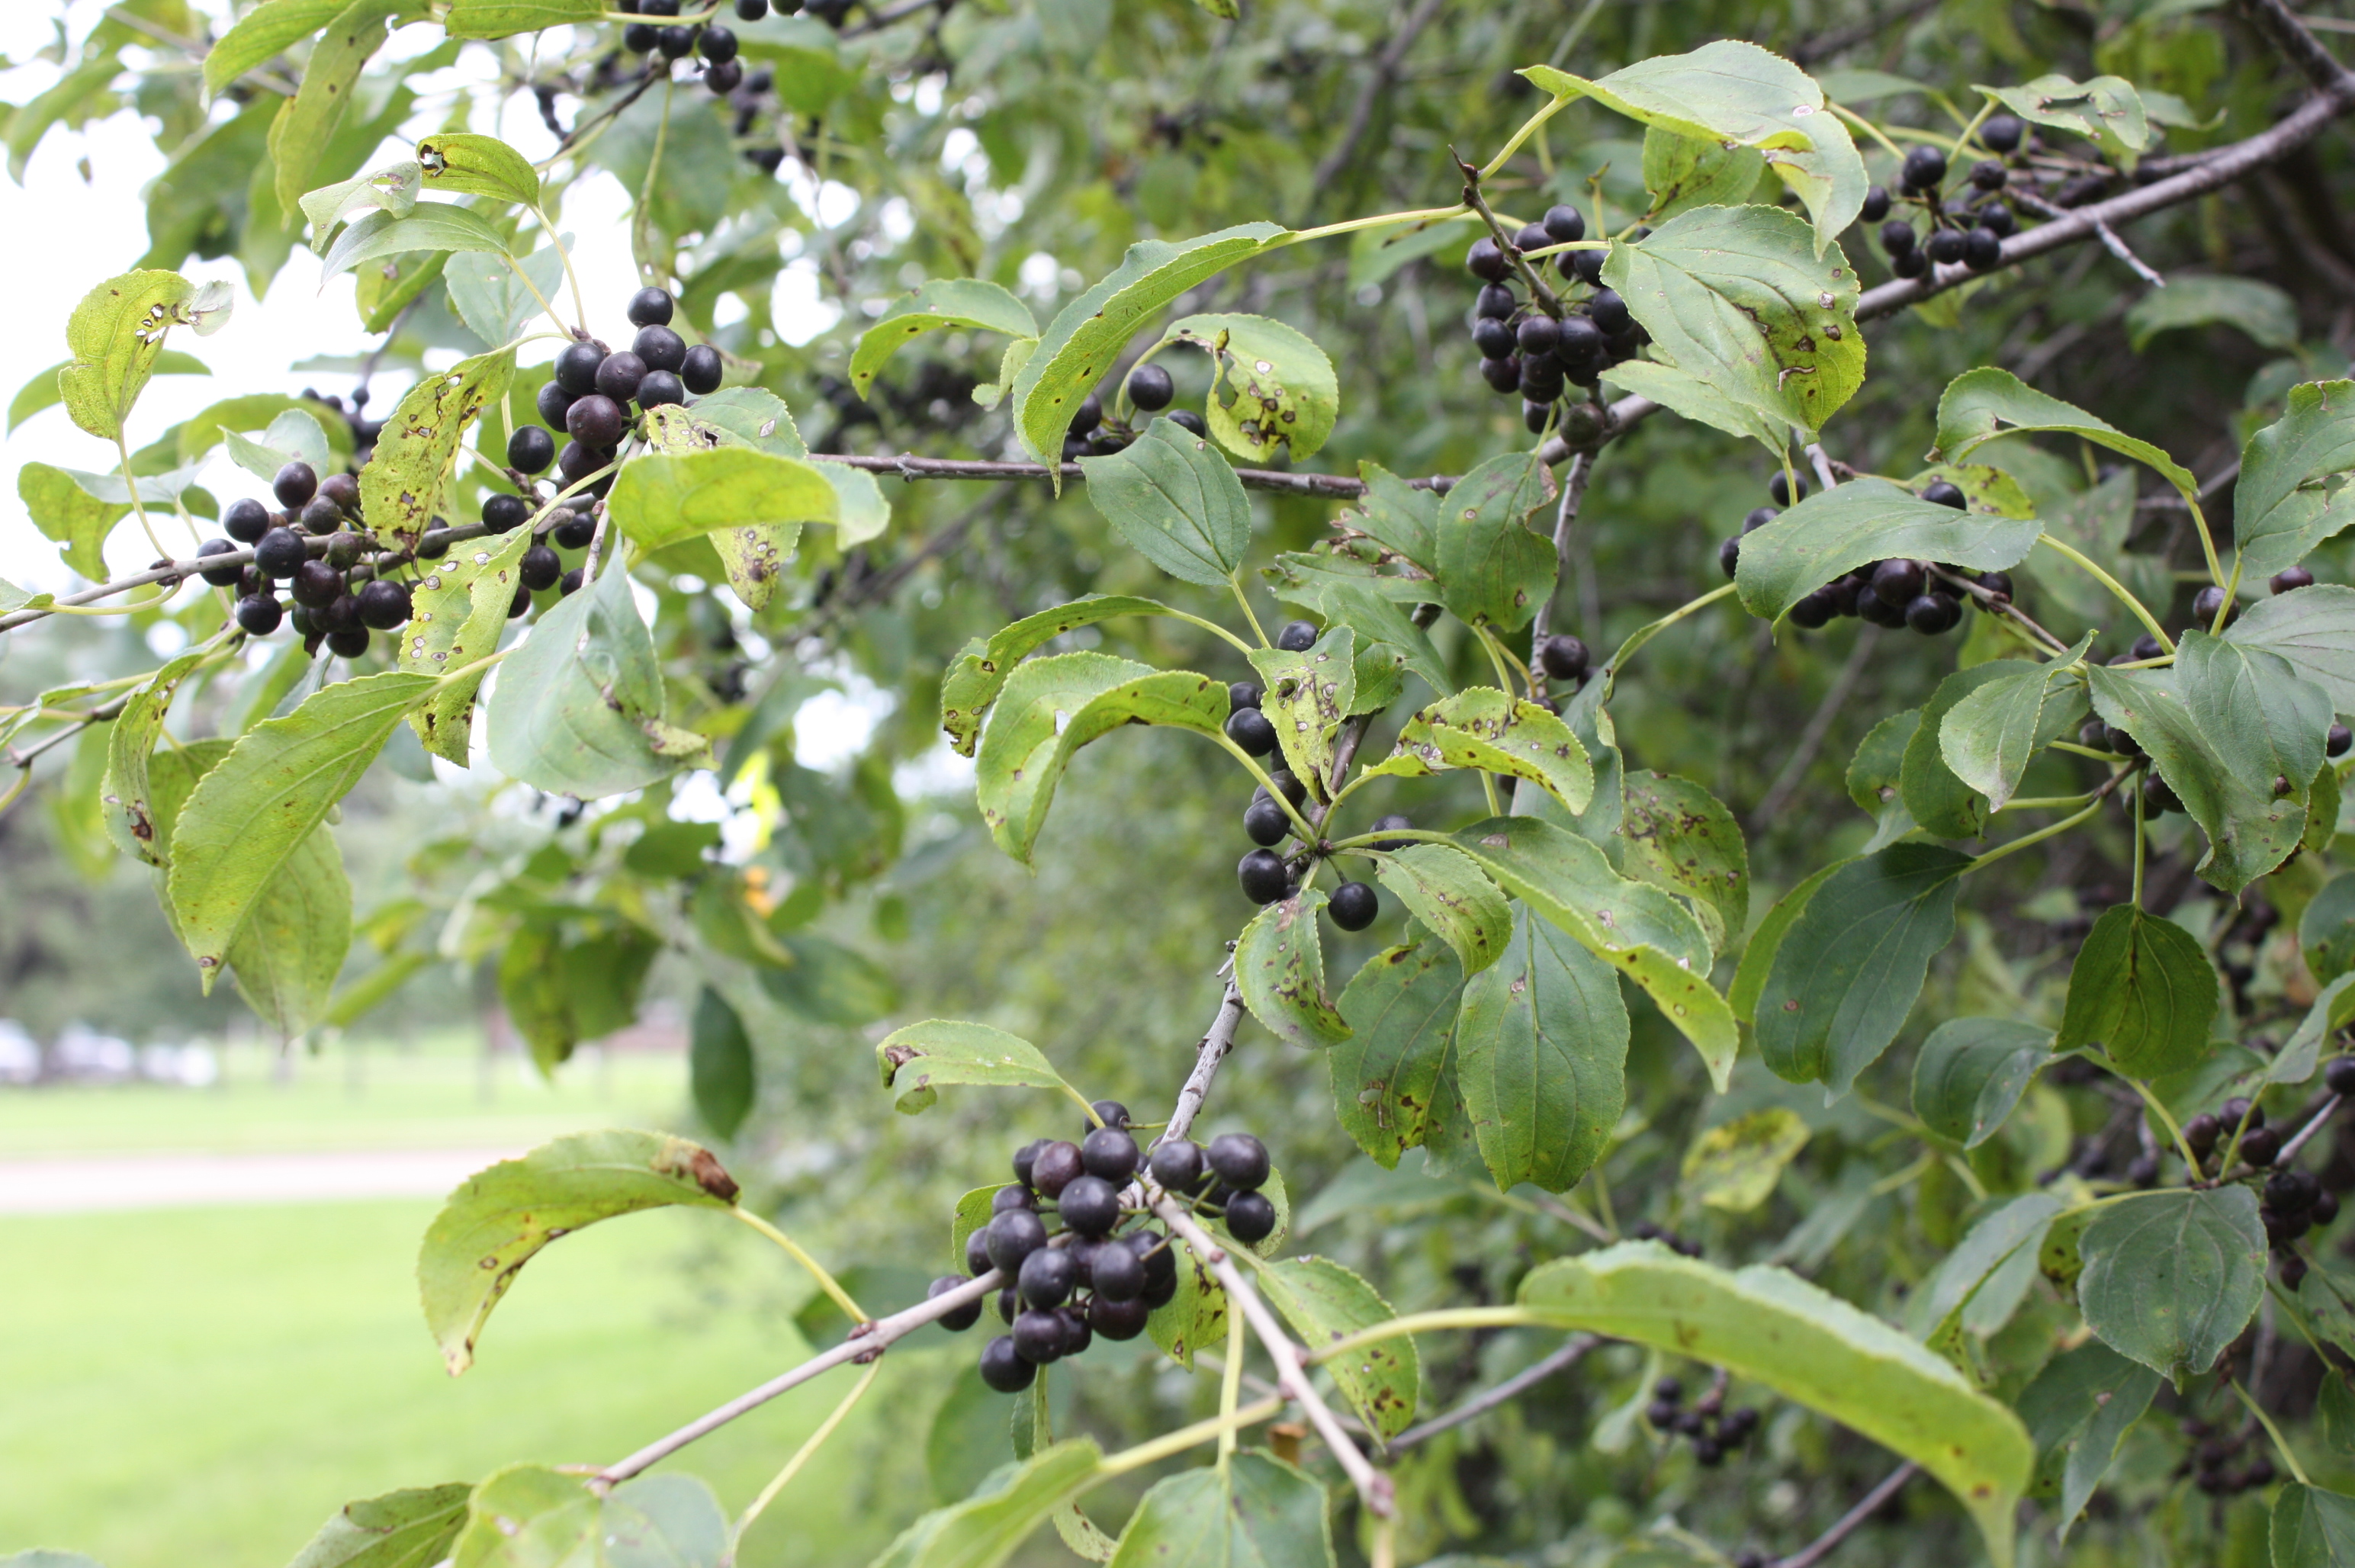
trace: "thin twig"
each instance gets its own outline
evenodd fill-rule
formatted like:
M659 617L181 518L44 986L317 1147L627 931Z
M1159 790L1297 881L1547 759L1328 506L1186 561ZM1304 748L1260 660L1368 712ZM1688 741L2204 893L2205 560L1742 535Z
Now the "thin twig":
M1911 1460L1904 1462L1821 1536L1797 1552L1777 1560L1772 1568L1814 1568L1895 1495L1918 1472L1918 1467Z
M2092 220L2094 232L2108 251L2154 287L2167 287L2166 277L2140 260L2105 221L2096 217ZM2066 216L2069 209L2058 207L2024 189L2010 192L2014 204L2046 219L2058 219Z
M1532 298L1548 315L1559 317L1564 313L1559 300L1540 275L1536 267L1523 256L1513 237L1487 203L1480 188L1480 171L1450 152L1463 179L1463 202L1482 219L1498 247L1529 289Z
M2070 645L2017 608L2009 598L1987 588L1974 578L1949 571L1932 563L1931 572L1951 588L1973 598L1983 612L2000 614L2018 623L2054 654L2065 652Z
M1572 561L1573 536L1590 479L1595 454L1589 453L1573 453L1568 473L1564 475L1552 538L1558 562L1554 591L1541 601L1531 624L1532 665L1537 665L1535 654L1550 635L1552 610L1562 579L1568 574Z
M2273 1162L2275 1168L2286 1168L2307 1143L2328 1122L2342 1102L2340 1096L2335 1093L2329 1095L2298 1132L2285 1143Z
M1550 1355L1518 1373L1471 1397L1449 1412L1406 1430L1386 1445L1392 1452L1416 1445L1441 1433L1465 1423L1506 1403L1561 1371L1576 1364L1586 1353L1601 1342L1595 1336L1577 1333Z
M1245 1009L1239 989L1230 978L1212 1024L1200 1040L1194 1065L1181 1089L1159 1142L1186 1138L1203 1104L1221 1061L1231 1052Z

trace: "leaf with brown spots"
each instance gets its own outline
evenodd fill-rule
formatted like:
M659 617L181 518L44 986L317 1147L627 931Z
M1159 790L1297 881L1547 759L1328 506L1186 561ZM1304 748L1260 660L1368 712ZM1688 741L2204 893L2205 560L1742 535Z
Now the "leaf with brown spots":
M1392 756L1364 771L1373 773L1419 777L1454 769L1473 769L1537 783L1573 813L1583 812L1594 795L1593 768L1585 747L1566 723L1543 706L1490 687L1466 688L1419 710L1404 724Z
M1557 555L1550 539L1532 532L1525 521L1537 507L1551 504L1560 491L1550 469L1530 453L1513 453L1486 461L1458 480L1438 507L1435 570L1441 603L1462 621L1509 632L1527 624L1554 588L1558 571Z
M1621 835L1626 845L1622 869L1629 877L1687 897L1715 952L1723 953L1730 941L1746 933L1750 880L1746 844L1740 827L1728 809L1703 787L1687 779L1638 770L1625 778Z
M188 320L186 309L197 287L176 272L150 270L125 273L92 288L76 306L66 327L71 362L57 375L61 399L75 425L108 442L118 439L130 411L153 372L169 328Z
M456 544L442 558L426 563L413 585L410 620L393 635L396 666L404 670L437 677L482 666L478 672L451 683L409 720L427 751L461 768L470 764L473 710L482 680L510 617L521 557L536 542L530 529L518 528L504 537L489 536Z
M1006 1032L977 1023L933 1019L910 1025L890 1033L877 1046L877 1058L884 1086L894 1093L895 1109L912 1115L936 1103L940 1085L978 1085L1044 1088L1073 1092L1035 1045Z
M986 639L972 638L943 678L941 700L942 723L954 751L970 757L974 752L984 718L1020 661L1054 638L1114 617L1129 614L1185 616L1158 601L1130 595L1091 595L1016 621Z
M1306 1049L1320 1049L1350 1037L1351 1029L1327 996L1317 913L1328 901L1323 891L1310 888L1294 897L1267 904L1244 929L1234 953L1234 978L1246 1006L1261 1023L1287 1042Z
M413 543L443 510L447 487L466 428L488 404L504 396L514 376L515 354L508 349L462 360L445 372L427 376L410 390L385 422L373 453L359 476L363 514L375 532Z
M1356 676L1357 646L1355 633L1346 626L1328 629L1307 649L1255 648L1248 656L1263 687L1262 710L1275 730L1286 768L1323 795L1333 757L1334 737L1343 719L1357 709Z
M524 1264L549 1243L601 1220L663 1206L732 1207L738 1188L710 1151L686 1140L648 1131L602 1130L562 1136L517 1159L497 1162L453 1191L426 1233L418 1260L419 1281L425 1316L453 1376L468 1369L483 1326Z
M1192 315L1171 325L1161 341L1199 347L1213 360L1213 380L1204 411L1210 434L1230 452L1251 463L1275 461L1282 447L1295 461L1310 455L1322 446L1337 422L1339 399L1337 381L1330 360L1312 340L1287 325L1257 315Z
M1413 918L1423 923L1455 951L1465 974L1478 974L1499 957L1510 934L1512 919L1508 901L1465 855L1443 844L1416 844L1380 858L1376 873L1379 880L1401 899Z
M1440 1094L1464 980L1462 965L1443 943L1429 939L1378 953L1352 978L1338 999L1338 1009L1354 1034L1327 1053L1334 1102L1340 1123L1363 1151L1387 1169L1395 1168L1403 1151L1422 1146Z
M1342 1264L1315 1255L1271 1263L1256 1274L1260 1290L1293 1327L1303 1346L1312 1350L1396 1317L1392 1308L1367 1281ZM1412 1337L1402 1336L1375 1342L1322 1364L1362 1422L1386 1440L1404 1430L1413 1417L1419 1388L1419 1356Z

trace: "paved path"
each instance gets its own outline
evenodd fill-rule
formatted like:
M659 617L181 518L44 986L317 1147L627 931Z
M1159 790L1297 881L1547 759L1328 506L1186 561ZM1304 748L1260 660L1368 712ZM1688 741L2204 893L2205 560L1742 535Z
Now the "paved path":
M517 1149L439 1149L435 1150L144 1155L0 1160L0 1216L205 1205L443 1197L465 1179L496 1161L517 1157Z

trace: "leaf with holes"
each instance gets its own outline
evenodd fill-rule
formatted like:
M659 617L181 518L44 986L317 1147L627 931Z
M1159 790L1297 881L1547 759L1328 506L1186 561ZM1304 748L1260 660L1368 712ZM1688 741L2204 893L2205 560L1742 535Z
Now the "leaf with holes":
M1402 1152L1422 1145L1427 1122L1438 1099L1465 979L1462 963L1444 943L1430 938L1386 950L1367 962L1344 989L1337 1006L1353 1035L1327 1052L1333 1096L1340 1124L1362 1150L1386 1169L1394 1169Z
M875 1048L884 1086L894 1093L894 1107L904 1114L917 1114L936 1103L940 1085L1036 1087L1069 1091L1069 1086L1034 1044L993 1028L976 1023L933 1019L909 1025L890 1034Z
M1493 688L1472 688L1420 709L1403 726L1392 756L1363 771L1371 774L1418 777L1457 769L1473 769L1537 783L1572 812L1584 811L1594 795L1593 768L1584 747L1565 722L1545 707Z
M739 1188L711 1152L684 1139L642 1131L607 1130L562 1136L517 1159L501 1161L470 1178L451 1194L425 1234L419 1258L419 1280L427 1321L453 1376L471 1366L475 1344L491 1312L527 1261L552 1241L601 1220L662 1206L731 1207Z
M865 399L882 367L901 347L925 334L953 328L999 333L1018 341L1036 341L1039 330L1028 308L1001 285L976 279L932 279L911 293L893 301L878 320L861 335L852 355L847 374L855 392Z
M490 404L505 397L516 369L514 351L503 350L459 361L447 371L425 377L407 393L387 421L359 480L363 512L377 533L397 536L403 544L413 544L445 507L445 494L466 427Z
M542 194L539 176L528 158L497 137L474 133L445 132L423 138L416 144L415 154L427 186L450 194L481 196L506 203L536 207Z
M2036 521L1965 511L1926 502L1894 484L1876 478L1860 478L1807 496L1760 528L1742 536L1735 581L1742 603L1753 615L1777 622L1802 598L1825 583L1868 563L1894 556L1938 560L1976 571L2009 569L2025 558L2041 530Z
M2011 1114L2039 1071L2053 1059L2053 1033L2009 1019L1988 1017L1949 1019L1931 1033L1917 1056L1912 1082L1913 1112L1931 1131L1971 1149L1993 1136Z
M1319 794L1332 766L1336 732L1345 717L1357 709L1355 634L1345 626L1326 630L1308 649L1253 648L1248 656L1264 690L1261 708L1275 731L1286 767L1301 781L1318 781Z
M1379 859L1377 879L1405 904L1409 912L1455 950L1466 974L1477 974L1500 956L1510 933L1511 914L1508 901L1469 859L1447 845L1414 844Z
M2178 1189L2126 1196L2096 1213L2077 1243L2083 1267L2076 1285L2086 1325L2109 1347L2173 1381L2207 1371L2249 1322L2263 1296L2267 1243L2253 1190L2230 1186L2210 1190Z
M1687 897L1709 938L1712 951L1720 953L1748 930L1749 868L1745 839L1731 812L1703 787L1687 779L1636 769L1625 776L1620 836L1626 845L1621 869L1629 877Z
M1327 996L1319 926L1316 917L1328 901L1323 891L1312 888L1264 906L1243 930L1234 950L1234 981L1251 1012L1263 1025L1292 1045L1318 1050L1350 1037L1351 1028Z
M300 208L310 226L310 247L314 254L324 255L333 233L340 225L371 210L383 210L396 218L406 217L415 207L423 181L423 169L414 159L403 158L352 178L306 192L301 198Z
M2219 986L2201 943L2180 926L2127 903L2105 910L2084 940L2071 971L2063 1019L2053 1046L2063 1051L2098 1043L2121 1074L2147 1080L2192 1069L2211 1053L2210 1026L2219 1001Z
M1322 447L1337 420L1339 395L1337 378L1329 358L1310 338L1284 323L1252 315L1198 315L1172 323L1157 347L1175 343L1202 349L1213 362L1212 384L1204 411L1210 433L1225 449L1250 462L1273 462L1281 447L1296 461Z
M71 361L58 376L61 398L75 425L109 442L121 439L123 423L154 370L170 326L192 323L197 286L175 272L137 271L111 279L90 291L76 306L67 325L67 337Z
M1270 1264L1256 1274L1258 1286L1293 1328L1303 1346L1313 1350L1396 1317L1392 1308L1368 1282L1345 1266L1322 1257L1305 1256ZM1372 1343L1323 1364L1359 1418L1383 1440L1398 1435L1412 1420L1418 1394L1419 1358L1413 1338L1403 1336Z
M395 637L396 662L400 668L420 674L453 677L411 716L409 721L428 752L463 768L471 761L472 720L475 699L511 614L522 556L535 541L530 529L517 528L506 536L477 539L453 546L443 558L428 564L412 586L412 614Z
M1167 420L1156 420L1131 445L1112 455L1081 459L1092 502L1123 539L1155 565L1183 581L1211 587L1223 586L1240 568L1251 539L1251 505L1231 466L1203 441Z

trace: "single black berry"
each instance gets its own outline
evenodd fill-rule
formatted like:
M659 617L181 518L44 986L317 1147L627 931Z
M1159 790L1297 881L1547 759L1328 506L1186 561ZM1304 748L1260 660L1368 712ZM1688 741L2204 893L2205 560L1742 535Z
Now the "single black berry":
M1128 1132L1135 1123L1127 1107L1118 1101L1103 1099L1092 1102L1091 1108L1093 1118L1087 1130L1099 1126Z
M1560 341L1560 327L1554 318L1542 315L1533 315L1523 318L1516 329L1515 337L1519 352L1529 356L1550 356Z
M207 583L216 586L233 586L239 582L244 569L242 561L202 571L199 574ZM213 539L202 542L197 552L198 559L235 552L239 549L238 544L227 539Z
M2240 1157L2253 1167L2263 1169L2271 1167L2279 1156L2283 1141L2278 1131L2271 1127L2254 1127L2243 1135L2239 1147Z
M1539 657L1545 673L1554 680L1581 680L1590 668L1591 654L1585 644L1577 636L1564 634L1550 636L1539 648Z
M1493 237L1484 236L1475 241L1466 253L1464 263L1473 276L1490 283L1500 283L1510 272L1510 262Z
M1220 1179L1239 1191L1255 1190L1265 1182L1271 1168L1268 1153L1260 1140L1249 1134L1231 1133L1215 1137L1207 1148L1207 1161Z
M719 389L725 372L724 359L717 348L708 345L697 345L687 349L678 374L680 382L688 392L701 397Z
M1593 324L1607 336L1615 336L1627 331L1633 326L1633 318L1621 296L1614 291L1605 288L1594 293L1588 302L1588 309Z
M1881 223L1886 219L1891 205L1890 194L1885 187L1875 185L1869 187L1860 208L1859 216L1862 221L1871 224Z
M592 542L596 527L594 517L559 507L549 516L548 537L558 548L573 549L583 549Z
M1518 391L1521 371L1520 362L1516 355L1499 358L1484 358L1477 363L1477 372L1493 391L1503 395Z
M1983 145L1999 154L2008 154L2016 150L2020 144L2025 129L2023 122L2010 113L1991 115L1979 127L1978 137Z
M511 435L507 448L508 466L527 475L544 473L553 462L556 454L555 440L548 430L536 424L518 427Z
M1124 1238L1123 1243L1138 1259L1146 1273L1146 1301L1152 1306L1161 1305L1174 1295L1178 1280L1177 1259L1173 1244L1167 1237L1149 1231L1140 1231Z
M1225 1226L1236 1239L1248 1244L1263 1241L1275 1230L1277 1216L1273 1203L1263 1194L1252 1191L1238 1193L1227 1202L1224 1212Z
M739 42L733 31L723 27L708 24L701 30L697 51L707 61L717 63L733 60L739 52Z
M1731 537L1721 541L1718 553L1718 560L1724 576L1731 580L1737 575L1741 539L1737 537Z
M1067 1251L1048 1247L1035 1250L1025 1258L1018 1272L1018 1286L1025 1301L1033 1307L1052 1308L1069 1297L1076 1283L1077 1265Z
M1892 254L1890 262L1892 272L1901 279L1912 279L1923 276L1929 269L1929 258L1919 249L1911 249Z
M1108 1235L1119 1223L1120 1207L1117 1190L1111 1181L1092 1174L1076 1177L1063 1188L1057 1200L1059 1212L1065 1224L1080 1235L1094 1237Z
M1103 422L1102 400L1098 394L1091 391L1079 404L1068 426L1068 433L1076 437L1085 437L1099 428Z
M2326 752L2328 757L2336 758L2346 754L2351 744L2355 744L2355 731L2351 731L2347 725L2335 723L2330 726L2326 737Z
M610 355L601 363L597 375L596 391L617 404L633 400L648 368L641 357L632 351L623 350Z
M1372 831L1379 832L1412 829L1413 826L1412 819L1404 815L1390 814L1378 818L1372 825ZM1401 839L1376 840L1371 847L1379 851L1392 852L1404 848L1412 841Z
M2158 658L2164 655L2165 648L2157 636L2147 632L2138 636L2129 649L2132 661L2146 661Z
M1872 568L1870 578L1872 594L1884 603L1902 609L1924 591L1926 575L1921 561L1904 558L1894 558L1880 562Z
M1971 184L1978 189L1990 192L2001 189L2008 182L2009 171L2002 162L1995 160L1981 160L1973 165L1970 175Z
M1933 230L1923 242L1923 251L1930 262L1936 264L1950 264L1962 260L1965 253L1966 244L1964 232L1958 229L1941 227Z
M658 48L666 58L674 59L685 57L693 49L696 29L684 25L674 25L662 28L658 41Z
M1518 298L1510 288L1501 283L1489 283L1481 289L1476 302L1476 316L1504 320L1510 318L1518 307Z
M1082 1354L1092 1344L1092 1333L1084 1312L1073 1306L1065 1306L1057 1311L1063 1326L1062 1356L1069 1357Z
M1257 798L1247 807L1243 820L1244 833L1254 844L1271 848L1280 843L1291 831L1291 821L1284 810L1272 799Z
M646 286L634 294L628 304L626 314L632 325L638 327L666 325L672 320L676 301L666 290Z
M325 642L329 651L336 656L347 659L354 659L366 656L371 638L366 627L351 626L326 632Z
M993 1265L1012 1276L1029 1254L1047 1244L1047 1235L1043 1222L1036 1213L1026 1210L1014 1210L995 1214L987 1228L986 1253Z
M1582 213L1573 206L1563 204L1548 208L1541 220L1541 226L1549 239L1555 243L1572 243L1583 240L1586 233L1586 224Z
M980 1372L985 1384L995 1392L1014 1393L1028 1388L1036 1377L1036 1366L1020 1356L1011 1336L997 1336L987 1342L980 1357Z
M253 544L272 527L272 513L261 502L246 497L231 504L222 514L222 525L229 539L240 544Z
M2155 773L2143 779L2141 791L2147 812L2149 816L2182 811L2181 802L2165 780Z
M642 326L634 338L631 349L647 369L677 372L684 363L687 348L684 339L666 324L655 323Z
M741 21L755 22L764 19L769 12L769 0L735 0L735 12Z
M655 370L648 373L639 384L636 400L641 409L650 411L658 407L682 405L687 401L687 389L679 376L668 371Z
M1284 859L1271 848L1254 848L1243 856L1238 865L1238 876L1243 892L1254 904L1266 904L1284 897L1289 888L1290 877Z
M1229 688L1231 710L1247 709L1261 709L1263 699L1263 689L1259 684L1246 681L1231 682Z
M2211 584L2200 590L2195 595L2192 603L2191 612L2193 622L2203 629L2212 625L2218 614L2225 607L2226 596L2222 587Z
M1224 726L1227 736L1250 756L1265 756L1274 751L1278 743L1277 734L1272 723L1259 709L1237 709L1231 711Z
M481 514L484 526L494 533L508 533L527 521L531 514L531 506L522 496L502 492L496 492L484 498Z
M1515 250L1525 254L1529 251L1546 248L1552 242L1551 238L1540 222L1522 226L1516 233L1513 243Z
M2222 1125L2217 1115L2202 1112L2186 1121L2182 1129L2185 1142L2194 1154L2204 1158L2213 1150L2222 1135Z
M590 447L606 449L615 447L628 429L627 416L614 399L601 393L591 393L579 398L566 413L567 428L573 439Z
M343 575L323 560L308 559L298 567L292 579L290 592L296 603L314 609L323 608L341 594L344 587Z
M560 597L569 597L581 587L585 580L583 571L580 568L573 568L566 571L559 581L558 589Z
M529 589L519 583L511 601L507 613L509 619L520 618L530 610L532 603L532 594Z
M2346 1099L2355 1099L2355 1056L2340 1056L2331 1060L2324 1068L2324 1082L2329 1092Z
M545 545L533 545L526 549L518 563L518 576L525 589L536 592L555 586L564 571L562 561L554 549Z
M1015 1285L1007 1285L997 1291L991 1305L998 1321L1011 1327L1023 1309L1019 1291Z
M964 1262L969 1275L977 1277L991 1271L995 1266L989 1256L987 1249L988 1234L986 1227L968 1233L964 1248Z
M1115 1184L1127 1181L1138 1168L1141 1155L1131 1133L1120 1127L1105 1125L1090 1132L1081 1144L1082 1162L1088 1174Z
M2142 754L2142 747L2127 731L2113 726L2104 725L2105 749L2123 756L2138 756Z
M1792 486L1793 476L1786 472L1778 471L1770 477L1768 485L1769 495L1776 507L1786 507L1793 504L1795 497ZM1805 480L1798 480L1796 484L1796 499L1804 499L1806 494ZM1749 525L1745 522L1745 532L1749 531Z
M551 429L563 428L566 413L576 395L558 381L550 380L543 385L536 398L536 410L543 423Z
M568 485L577 484L605 464L612 455L609 450L574 440L568 442L559 453L557 465L559 476Z
M2002 264L2002 239L1993 230L1985 227L1976 227L1965 232L1961 258L1970 271L1983 272L1994 270Z
M1369 884L1357 881L1344 881L1336 888L1328 901L1327 911L1335 924L1344 931L1354 932L1362 931L1374 923L1379 914L1380 900L1375 888Z
M2276 1211L2287 1215L2303 1214L2311 1209L2322 1191L2317 1179L2310 1173L2300 1169L2291 1168L2275 1171L2263 1184L2264 1201Z
M2079 730L2079 743L2092 751L2109 751L2106 737L2107 726L2098 719L2088 720Z
M416 557L421 560L436 560L447 555L452 544L448 531L449 526L445 519L435 517L428 532L421 536L415 549Z
M992 1214L1016 1209L1028 1209L1035 1211L1038 1206L1037 1196L1026 1186L1018 1183L999 1188L992 1196Z
M2339 1216L2339 1201L2336 1194L2327 1189L2318 1193L2308 1216L2314 1225L2318 1227L2329 1224Z
M1306 798L1306 786L1286 768L1279 767L1270 772L1268 777L1274 793L1282 796L1295 807L1302 805Z
M2300 566L2293 566L2273 575L2269 582L2271 592L2277 595L2312 585L2315 581L2312 572Z
M1315 624L1305 620L1296 620L1288 623L1281 628L1275 638L1275 647L1284 651L1305 651L1312 646L1317 639L1319 633Z
M1564 319L1559 327L1559 340L1554 352L1557 359L1572 368L1588 365L1600 360L1606 351L1607 340L1601 328L1586 315L1573 315Z
M1148 1165L1154 1181L1169 1192L1189 1193L1197 1189L1201 1181L1204 1165L1201 1148L1188 1140L1178 1139L1158 1143L1150 1152ZM2355 1065L2355 1058L2342 1059Z
M1544 432L1551 422L1552 405L1550 400L1542 401L1532 399L1523 401L1522 410L1525 427L1532 435Z
M411 595L408 587L394 581L379 579L364 584L357 596L358 618L363 625L380 631L393 630L405 624L411 615Z
M2010 601L2014 595L2014 582L2006 571L1991 571L1978 574L1977 581L1980 586L2005 602Z
M1042 1196L1050 1200L1058 1198L1069 1183L1083 1174L1084 1167L1078 1146L1067 1140L1048 1140L1040 1143L1031 1156L1029 1185Z
M285 579L293 576L308 557L308 549L304 536L289 527L278 526L267 530L254 547L254 561L261 572L272 579Z
M1918 596L1907 604L1905 613L1906 624L1916 632L1925 635L1937 635L1953 629L1959 623L1961 616L1960 605L1955 598L1945 592L1934 590Z
M273 478L272 490L281 505L290 510L300 509L314 497L317 489L317 477L314 469L306 461L295 460L283 464Z
M318 496L331 502L347 515L356 514L359 505L358 481L353 474L337 472L328 475L319 482Z
M1207 438L1207 425L1202 415L1189 409L1174 410L1165 416L1169 421L1198 438Z
M1884 250L1892 259L1913 252L1918 241L1917 234L1909 219L1892 219L1881 225L1880 237Z
M557 356L554 365L554 376L557 383L574 397L584 396L595 390L597 371L605 357L605 351L595 343L576 341L566 346Z
M1966 494L1961 488L1948 480L1938 479L1926 485L1921 493L1921 499L1931 504L1964 510L1967 504Z
M1092 1299L1088 1313L1088 1323L1094 1332L1110 1340L1124 1341L1135 1339L1146 1330L1151 1308L1146 1300L1139 1296L1116 1299L1099 1290Z
M238 601L235 613L239 624L248 633L256 636L268 636L279 627L283 615L283 609L278 600L267 594L245 597Z
M1836 605L1832 595L1825 590L1819 589L1805 595L1792 604L1788 612L1789 620L1796 625L1806 630L1821 629L1836 614Z
M1124 1245L1114 1243L1102 1246L1096 1250L1091 1261L1090 1282L1097 1296L1119 1301L1129 1301L1142 1295L1146 1285L1145 1268L1135 1253Z
M1947 158L1943 150L1932 145L1917 145L1908 151L1902 163L1902 182L1907 188L1917 191L1932 189L1942 185L1947 171Z
M1061 1316L1050 1310L1031 1309L1020 1312L1012 1322L1012 1341L1016 1353L1026 1361L1035 1365L1050 1362L1060 1358L1064 1352L1065 1329Z
M982 1309L982 1300L975 1298L950 1311L937 1320L943 1328L953 1332L960 1332L972 1327L978 1321ZM955 1275L940 1276L932 1281L927 1291L928 1299L933 1299L963 1286L969 1281Z
M1473 342L1486 360L1501 360L1515 357L1519 339L1515 329L1508 322L1488 317L1480 317L1475 321L1471 335Z
M2010 207L2000 201L1990 201L1981 206L1976 212L1977 227L1993 233L2000 239L2009 237L2017 230L2017 219Z
M346 520L342 509L323 496L315 496L300 510L299 520L304 531L315 536L332 535L342 528Z
M624 25L622 33L622 47L630 53L640 54L651 53L658 47L661 30L654 25L643 22L634 22Z

